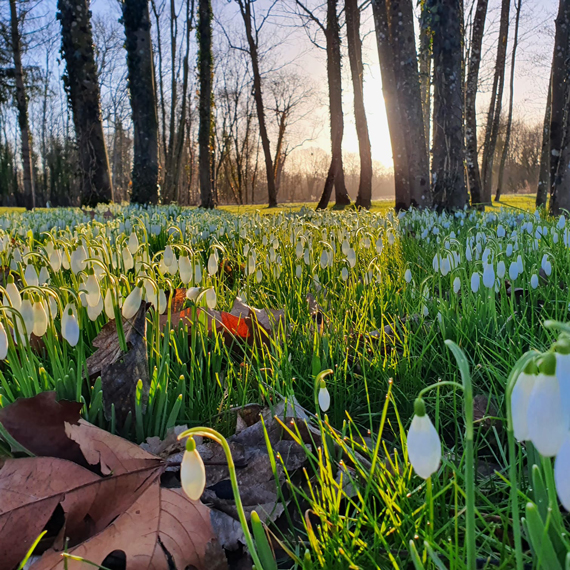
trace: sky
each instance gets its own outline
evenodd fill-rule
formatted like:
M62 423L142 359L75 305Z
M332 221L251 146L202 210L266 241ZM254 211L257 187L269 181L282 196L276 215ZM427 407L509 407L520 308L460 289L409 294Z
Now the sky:
M558 4L556 0L522 0L519 43L515 79L514 113L516 117L535 123L541 122L544 114L554 35L554 21ZM279 0L272 18L267 25L266 37L278 44L274 57L305 74L315 86L319 105L315 113L311 114L312 124L310 130L312 140L305 142L304 146L317 146L329 150L328 109L325 52L312 44L306 31L298 27L299 19L290 12L288 0ZM371 12L369 8L362 16L363 53L365 65L364 82L365 103L367 114L373 158L387 168L391 168L391 149L385 108L382 93L382 85ZM500 0L490 0L486 28L481 75L481 91L478 95L479 124L483 124L492 78L500 12ZM345 151L358 153L358 146L352 110L352 91L347 57L343 61L343 101L345 112L345 133L343 147ZM220 23L227 27L239 30L241 25L235 3L229 3L225 0L213 0L214 11ZM95 14L118 13L116 0L93 0L92 9ZM514 0L511 9L511 31L509 39L507 78L509 73L514 24ZM473 0L465 0L466 18L468 22ZM257 9L262 11L271 0L257 0ZM508 83L505 87L504 109L508 104ZM318 35L313 36L323 45L323 37Z

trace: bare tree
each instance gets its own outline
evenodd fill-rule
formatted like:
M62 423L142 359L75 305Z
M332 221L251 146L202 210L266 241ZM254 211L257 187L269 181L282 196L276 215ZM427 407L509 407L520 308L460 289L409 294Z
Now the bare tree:
M66 72L65 82L72 110L80 158L82 182L81 202L85 205L94 205L100 202L107 202L113 199L113 193L108 159L101 118L100 93L94 57L90 10L86 0L58 0L58 17L61 23L62 39L62 50L66 63Z
M484 31L488 4L488 0L478 0L473 21L467 77L465 89L465 132L467 172L472 205L478 205L482 202L481 187L481 177L478 159L478 146L476 108L476 101Z
M514 86L516 55L518 44L519 25L522 0L515 1L515 12L516 10L514 37L511 60L510 81L509 108L508 112L505 139L502 152L501 161L499 166L498 183L495 197L495 201L500 201L502 190L504 177L504 173L511 133L513 116Z
M481 203L491 203L493 165L500 123L505 74L506 59L508 39L510 6L511 0L502 0L499 35L494 77L486 126L483 151L481 175L482 179L482 188Z
M556 32L551 84L552 89L550 138L551 172L551 183L550 212L554 215L559 215L562 209L570 210L570 114L567 109L570 92L568 78L570 72L569 63L570 49L569 45L570 35L570 0L560 0L558 15L556 19Z
M550 133L552 90L552 72L551 74L547 96L542 133L542 143L540 157L540 169L537 189L536 206L545 208L550 186Z
M408 161L404 131L402 125L401 113L394 68L394 59L390 37L386 0L372 0L372 4L382 81L382 88L388 123L393 158L396 210L407 209L410 204L410 191Z
M468 203L468 196L465 181L464 158L463 109L464 102L462 69L463 61L462 38L462 0L431 0L433 36L434 78L434 131L432 176L434 203L440 209L454 210L464 208Z
M127 53L128 79L134 131L134 155L132 175L132 187L131 200L139 203L156 203L158 199L158 122L153 58L148 0L123 0L122 7L126 41L125 45Z
M16 89L16 103L18 111L18 121L21 134L21 145L22 155L24 194L31 199L31 207L35 209L35 196L32 163L31 136L28 118L28 104L24 79L24 72L22 63L21 38L19 26L19 20L16 5L16 0L10 0L11 40L12 53L14 62L15 79Z
M199 173L201 201L201 207L211 209L214 205L212 191L211 174L212 176L211 159L212 124L212 81L213 65L212 42L212 9L210 0L199 0L198 34L199 48L199 78L200 84L199 107Z
M423 117L427 152L429 158L430 150L430 138L431 104L432 50L432 31L430 27L430 19L427 0L420 1L420 15L419 24L420 28L419 35L419 75Z
M356 129L359 143L360 165L360 179L356 207L371 208L372 176L372 163L371 148L364 102L363 81L362 44L360 37L360 9L358 5L358 0L345 0L345 12L347 31L347 40L354 98L354 110Z
M263 100L259 53L259 34L262 27L276 2L275 0L258 26L255 20L255 9L253 8L254 0L236 0L239 7L244 24L251 62L253 77L254 94L256 106L258 123L265 162L265 168L267 181L268 199L268 206L271 208L277 206L277 199L275 183L275 176L269 138L266 125L264 104Z

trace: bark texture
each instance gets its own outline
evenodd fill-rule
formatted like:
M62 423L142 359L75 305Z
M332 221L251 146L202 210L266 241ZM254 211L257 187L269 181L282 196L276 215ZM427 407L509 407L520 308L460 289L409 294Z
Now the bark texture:
M358 138L360 161L360 179L356 206L370 209L371 205L372 179L372 160L368 126L364 104L363 83L362 45L360 37L360 11L357 0L345 0L345 13L347 29L347 41L354 97L354 109L356 129Z
M31 208L35 208L35 196L32 165L31 144L31 136L29 127L28 112L28 105L21 54L21 42L18 17L16 5L16 0L10 0L11 38L15 77L16 91L16 104L18 112L18 122L21 134L21 142L24 192L27 205L31 204Z
M214 208L211 175L212 171L211 156L212 121L212 84L213 64L212 41L212 9L210 0L199 0L198 34L199 38L199 73L200 87L199 110L199 171L201 207L206 208Z
M393 159L395 190L395 203L397 211L408 208L410 204L410 190L408 170L408 161L404 133L402 125L400 105L396 84L393 52L390 37L386 0L372 0L375 29L382 81L382 90L386 109Z
M482 43L488 6L488 0L478 0L473 20L473 24L465 96L465 125L466 159L469 188L472 205L479 205L482 201L481 176L479 167L476 107L476 99L481 58Z
M552 89L552 74L551 74L545 111L543 127L543 135L540 159L540 167L538 184L537 188L536 207L546 207L547 199L549 194L550 182L550 133L551 111Z
M426 142L423 116L413 18L413 8L411 0L390 0L387 4L397 93L400 101L401 118L407 152L410 190L410 205L422 208L431 206L432 200L429 184L429 165Z
M158 128L157 107L150 20L148 4L148 0L123 0L123 21L125 30L129 89L134 131L134 155L133 160L131 201L138 203L158 203Z
M487 119L483 152L481 175L482 179L482 203L487 204L491 202L494 158L498 136L503 96L505 73L506 57L508 40L510 5L511 0L502 0L499 37L493 85L491 93L491 97Z
M91 13L86 0L58 0L58 18L61 22L62 36L62 51L66 64L66 74L64 81L72 112L76 135L80 162L82 182L81 203L88 206L93 206L101 202L106 203L113 199L110 171L101 118L99 85L94 57L91 21Z
M463 66L461 24L461 0L432 0L431 7L432 21L434 35L433 42L434 72L434 145L432 178L434 203L438 209L453 210L464 208L468 203L468 196L465 182L463 120L463 109L464 103L462 70Z
M340 207L349 205L350 201L345 183L342 153L342 145L344 126L342 103L341 49L340 30L337 9L337 0L327 0L327 24L325 30L327 58L327 72L329 95L329 104L331 139L331 161L324 188L317 209L323 209L327 207L332 193L333 185L335 189L336 205Z

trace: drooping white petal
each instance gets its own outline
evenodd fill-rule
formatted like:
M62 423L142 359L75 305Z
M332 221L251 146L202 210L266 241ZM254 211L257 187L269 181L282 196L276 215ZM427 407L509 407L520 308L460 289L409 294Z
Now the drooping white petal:
M511 404L513 427L515 438L519 441L526 441L529 439L528 422L528 409L531 395L537 376L523 372L518 378L512 393L511 400Z
M441 442L438 434L430 419L427 414L422 416L414 415L407 438L408 457L416 473L424 479L429 478L439 467L441 460Z
M185 451L183 457L180 474L182 488L189 498L196 501L199 500L204 490L206 482L206 477L204 464L199 452L195 449L192 451Z
M530 399L527 417L529 438L540 454L546 457L552 457L556 455L562 444L566 435L565 418L563 411L559 383L556 375L546 375L541 373L537 375Z
M205 297L207 306L211 309L215 309L217 302L217 298L215 290L212 288L208 288L210 289L206 290Z
M44 302L37 301L39 302L34 303L33 308L34 321L33 328L33 333L38 337L42 337L47 330L48 324L48 320L47 313Z
M570 354L566 354L556 353L557 364L556 367L556 374L559 384L562 406L566 424L566 429L570 429Z
M8 338L4 327L2 323L0 323L0 360L4 360L6 358L8 349Z
M142 288L137 286L136 286L126 298L122 310L122 314L125 319L129 319L133 318L139 309L142 299Z
M566 437L556 457L554 468L554 477L558 496L560 501L566 510L570 510L570 437L570 433L567 433Z
M327 387L320 387L318 395L318 400L319 406L322 412L327 412L330 407L330 403L331 399Z

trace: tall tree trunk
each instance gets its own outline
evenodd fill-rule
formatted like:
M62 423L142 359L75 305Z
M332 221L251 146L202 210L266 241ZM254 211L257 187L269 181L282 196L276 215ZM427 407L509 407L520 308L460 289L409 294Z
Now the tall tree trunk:
M58 0L58 17L61 22L62 36L62 50L66 63L65 84L72 110L80 161L82 182L81 203L92 207L100 202L106 203L113 199L110 171L102 124L100 104L100 92L94 56L92 31L90 18L91 14L86 0Z
M512 127L514 92L515 67L516 61L516 54L518 43L518 35L522 0L515 1L515 7L516 11L515 26L512 53L510 76L509 95L509 106L504 144L499 168L498 183L495 197L495 201L500 201L503 188L504 174L505 167L509 146Z
M212 111L212 84L213 64L212 41L212 9L210 0L199 0L198 34L199 52L199 80L200 84L199 107L199 179L200 183L201 207L210 209L214 207L211 176L212 170L211 157Z
M432 70L431 66L432 60L432 34L429 22L429 13L427 0L421 0L420 29L419 69L420 91L421 92L422 108L426 145L429 164L430 146L431 97L430 89Z
M482 180L482 189L481 202L487 204L491 202L493 170L494 159L498 135L500 121L505 74L506 59L508 39L510 4L511 0L502 0L499 36L494 78L487 120L483 153L481 174Z
M432 13L439 17L433 19L434 89L434 132L433 171L432 175L434 204L440 209L450 210L463 209L468 203L468 196L465 181L463 119L463 108L464 104L462 68L463 62L461 14L462 0L431 0Z
M570 91L569 87L570 25L570 0L560 0L558 15L556 19L556 28L555 43L551 81L552 92L550 133L551 181L550 212L554 215L558 215L562 208L570 210L570 178L569 174L570 160L569 127L570 115L567 108Z
M407 209L410 204L410 194L408 160L401 118L401 114L394 69L394 60L390 37L387 13L386 0L372 0L372 4L382 81L382 88L388 123L392 151L395 188L395 200L396 210Z
M549 193L550 183L550 129L552 102L552 74L551 74L548 91L543 128L543 135L540 159L540 167L538 184L537 188L536 207L546 207L547 199Z
M342 145L344 126L344 120L342 106L341 44L340 35L340 29L337 10L337 0L327 0L327 23L325 31L327 58L327 73L329 96L329 103L331 138L331 161L324 188L317 209L324 209L328 206L334 184L336 196L336 205L342 207L350 204L350 200L345 183L342 152Z
M273 164L268 133L266 125L264 105L263 101L261 75L259 65L259 60L257 38L253 35L257 33L253 28L251 5L254 0L237 0L244 23L252 66L254 85L254 97L256 106L260 136L264 155L268 194L268 204L270 208L277 206L277 202Z
M16 101L18 112L18 121L21 134L21 143L23 170L23 176L24 192L26 199L26 205L29 210L29 201L31 201L31 207L35 209L35 196L32 165L31 146L31 137L28 118L28 107L21 54L21 43L18 16L16 6L16 0L10 0L11 30L11 39L15 73L16 91Z
M356 129L359 143L360 167L360 179L358 193L355 206L370 209L371 205L372 181L372 163L371 148L367 120L364 103L363 81L362 44L360 37L360 9L358 5L358 0L345 0L345 14L347 30L347 41L354 97L354 109Z
M432 203L431 190L429 184L429 164L425 134L417 59L413 18L413 9L411 0L388 0L388 10L397 91L399 96L400 102L401 117L408 160L410 192L410 204L415 207L430 207Z
M476 106L476 99L481 58L482 44L488 4L488 0L478 0L473 23L468 71L466 83L465 104L465 125L466 159L469 188L472 205L479 205L482 201L481 176L479 166L478 152Z
M158 121L152 44L148 0L123 0L123 21L125 29L128 73L128 79L134 131L134 152L132 174L132 186L131 201L138 203L158 203Z

